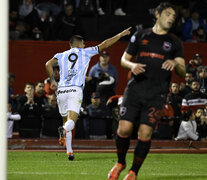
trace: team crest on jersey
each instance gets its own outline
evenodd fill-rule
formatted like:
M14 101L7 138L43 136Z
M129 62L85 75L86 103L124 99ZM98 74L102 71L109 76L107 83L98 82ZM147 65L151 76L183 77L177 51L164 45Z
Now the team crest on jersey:
M120 107L120 116L126 115L125 114L127 110L127 108L125 107Z
M130 40L131 43L134 43L136 39L135 35L133 35Z
M171 50L172 44L170 42L166 42L166 40L163 44L163 49L166 51L170 51Z

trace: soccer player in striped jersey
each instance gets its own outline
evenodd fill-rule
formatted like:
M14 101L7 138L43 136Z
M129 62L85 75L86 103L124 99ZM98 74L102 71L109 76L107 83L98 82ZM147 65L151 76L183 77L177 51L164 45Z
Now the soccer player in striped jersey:
M130 34L131 27L126 29L118 34L104 41L97 46L85 48L84 41L82 37L78 35L73 36L70 40L69 44L70 44L71 49L60 53L55 54L53 58L47 61L45 65L46 66L46 70L51 80L51 89L53 88L55 89L58 85L57 94L57 98L59 110L60 113L63 118L63 126L58 129L60 137L59 142L62 146L66 145L67 153L69 160L73 160L74 158L72 147L72 131L77 121L82 101L83 97L83 90L85 83L85 78L89 63L92 57L98 54L103 50L109 47L118 41L122 37ZM59 70L60 75L60 79L57 85L53 77L53 67L52 69L53 64L58 62L60 71Z

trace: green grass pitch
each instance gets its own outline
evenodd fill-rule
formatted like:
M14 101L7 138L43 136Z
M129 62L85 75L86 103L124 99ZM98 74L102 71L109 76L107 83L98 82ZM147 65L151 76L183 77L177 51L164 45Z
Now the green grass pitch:
M13 151L8 152L7 175L7 180L106 180L109 171L116 162L116 153L75 153L75 161L68 161L66 154L61 152L18 152ZM207 180L207 154L149 154L140 170L138 179L141 180ZM121 174L119 179L123 179L131 165L133 154L131 153L127 155L127 167Z

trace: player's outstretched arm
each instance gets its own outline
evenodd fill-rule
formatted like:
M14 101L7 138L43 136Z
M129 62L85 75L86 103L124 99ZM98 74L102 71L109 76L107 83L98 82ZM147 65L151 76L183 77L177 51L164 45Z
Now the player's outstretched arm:
M99 53L100 52L105 49L111 46L115 43L122 37L130 34L130 31L131 27L128 28L116 35L108 39L107 39L100 44L98 45L99 49Z

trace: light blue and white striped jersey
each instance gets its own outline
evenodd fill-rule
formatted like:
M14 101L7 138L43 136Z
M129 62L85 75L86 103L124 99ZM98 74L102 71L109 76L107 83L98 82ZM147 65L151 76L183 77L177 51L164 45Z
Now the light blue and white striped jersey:
M75 86L84 87L85 85L85 78L89 63L92 57L93 56L99 53L99 49L98 46L94 46L96 47L80 48L73 48L64 52L55 54L55 56L54 56L58 61L60 72L59 70L60 75L60 79L58 85L58 87L62 87Z

